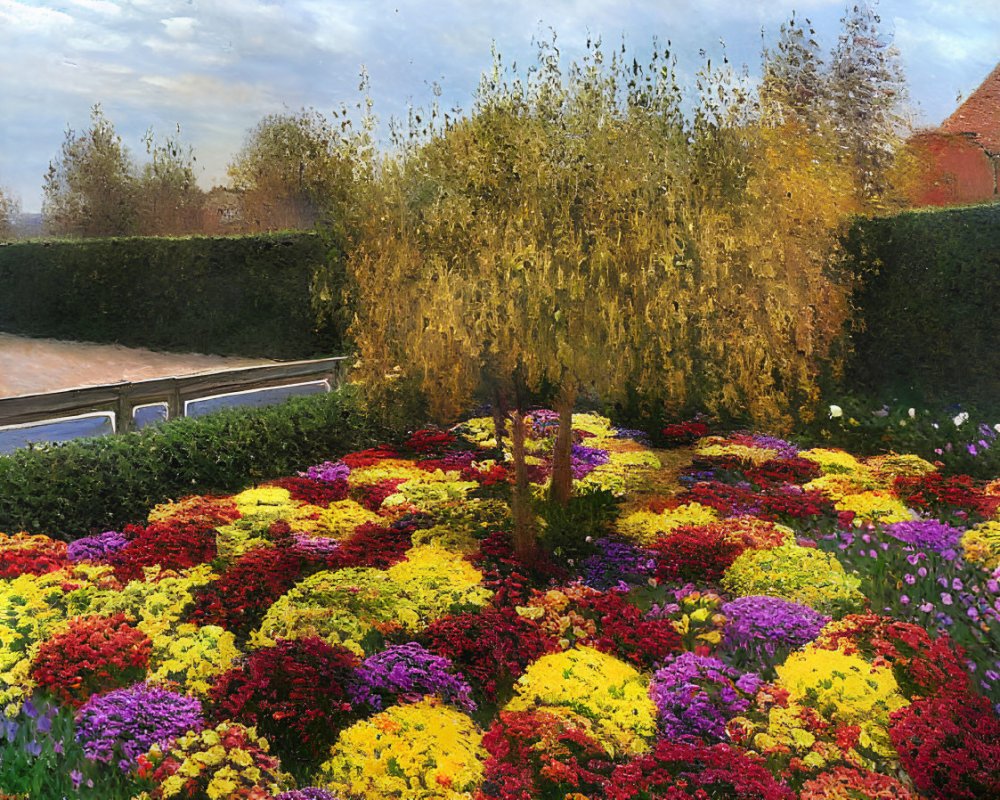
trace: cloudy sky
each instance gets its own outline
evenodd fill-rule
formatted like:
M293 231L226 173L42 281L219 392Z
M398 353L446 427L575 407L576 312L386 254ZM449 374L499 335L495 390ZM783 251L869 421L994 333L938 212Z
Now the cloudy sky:
M20 197L24 212L40 210L42 180L49 161L57 157L68 126L78 131L88 126L90 107L99 102L134 155L143 156L142 133L151 126L159 137L181 127L181 139L195 147L200 182L205 188L225 182L225 166L251 126L266 114L312 107L324 112L359 101L358 76L363 65L370 75L371 93L384 135L389 117L405 115L408 104L427 105L435 82L442 86L441 105L468 108L480 74L490 66L492 41L507 61L531 62L538 38L554 28L560 48L567 57L580 53L589 35L609 45L625 42L636 53L647 51L652 37L672 42L682 82L690 82L701 64L699 50L720 61L723 41L730 61L758 72L762 39L773 42L781 23L793 12L812 21L825 53L835 46L845 0L565 0L145 0L0 0L0 185ZM1000 2L996 0L881 0L877 7L885 31L894 37L922 125L936 125L954 109L957 96L970 94L1000 61Z

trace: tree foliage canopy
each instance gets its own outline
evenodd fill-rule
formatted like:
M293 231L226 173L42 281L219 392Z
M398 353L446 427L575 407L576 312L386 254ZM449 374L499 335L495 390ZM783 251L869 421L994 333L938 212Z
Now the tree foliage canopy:
M135 165L130 154L98 103L92 108L90 128L78 134L68 127L62 147L60 159L50 163L44 182L43 213L49 232L80 236L118 236L135 234L138 230L136 207Z
M243 146L230 163L228 173L233 186L242 196L242 212L249 229L264 231L309 227L316 223L344 192L353 179L354 165L345 155L343 132L350 128L346 120L341 128L318 112L310 109L293 114L274 114L264 117L249 133Z
M582 62L563 65L554 41L542 44L536 64L522 77L497 57L469 115L411 138L396 156L384 161L351 256L358 298L354 333L367 373L377 379L398 364L419 380L442 419L451 418L475 396L547 386L567 392L594 391L604 398L701 408L774 422L816 394L815 377L846 312L844 290L825 269L842 221L855 209L853 176L828 138L797 115L766 115L732 70L706 68L700 75L701 99L687 115L668 52L660 51L643 67L623 49L608 56L593 42Z
M50 163L44 183L43 215L48 233L83 237L174 234L189 233L199 227L203 194L196 184L192 149L180 143L178 134L156 143L152 130L147 131L144 140L149 160L141 170L98 103L92 108L90 128L80 133L67 129L59 159Z

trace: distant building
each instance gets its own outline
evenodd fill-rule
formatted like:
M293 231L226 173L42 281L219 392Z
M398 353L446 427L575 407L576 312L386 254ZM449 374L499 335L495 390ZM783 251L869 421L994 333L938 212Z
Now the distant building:
M207 235L223 235L243 232L242 199L240 193L234 190L222 187L214 187L206 193L202 208L202 232Z
M917 132L908 143L924 167L914 198L914 205L944 206L999 201L998 172L1000 165L1000 65L998 65L975 92L966 99L937 129Z

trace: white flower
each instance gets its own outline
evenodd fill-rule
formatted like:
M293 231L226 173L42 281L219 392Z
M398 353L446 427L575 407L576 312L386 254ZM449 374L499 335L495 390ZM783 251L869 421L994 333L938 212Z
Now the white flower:
M916 415L915 408L911 407L908 411L908 414L911 419L915 418Z
M968 412L962 412L953 418L953 422L957 428L970 418Z
M999 434L1000 432L1000 423L999 423L995 425L994 428Z
M829 414L830 418L838 418L843 416L842 408L837 405L831 404Z

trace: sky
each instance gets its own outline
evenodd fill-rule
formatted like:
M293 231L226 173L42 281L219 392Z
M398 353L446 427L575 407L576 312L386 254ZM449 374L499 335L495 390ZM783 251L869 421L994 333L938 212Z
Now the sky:
M312 107L324 113L360 102L359 74L366 69L382 142L387 140L389 118L404 118L410 105L427 106L434 100L433 85L441 85L440 106L469 108L481 74L490 68L494 43L505 60L526 66L534 60L538 40L556 32L556 45L568 59L582 54L588 37L601 39L606 47L625 45L636 54L648 53L651 40L670 41L682 85L691 86L704 54L718 64L724 51L731 64L747 66L751 79L759 73L762 42L775 43L781 24L794 12L799 20L810 19L825 55L836 45L845 0L549 0L117 0L0 0L0 187L19 198L24 212L41 210L43 178L50 161L57 160L67 129L86 130L92 106L98 102L138 162L146 156L142 136L151 127L157 139L180 130L180 139L194 148L199 183L205 188L226 183L226 167L252 127L264 116ZM935 127L955 109L958 98L974 91L1000 60L1000 0L881 0L875 8L899 52L919 126Z

